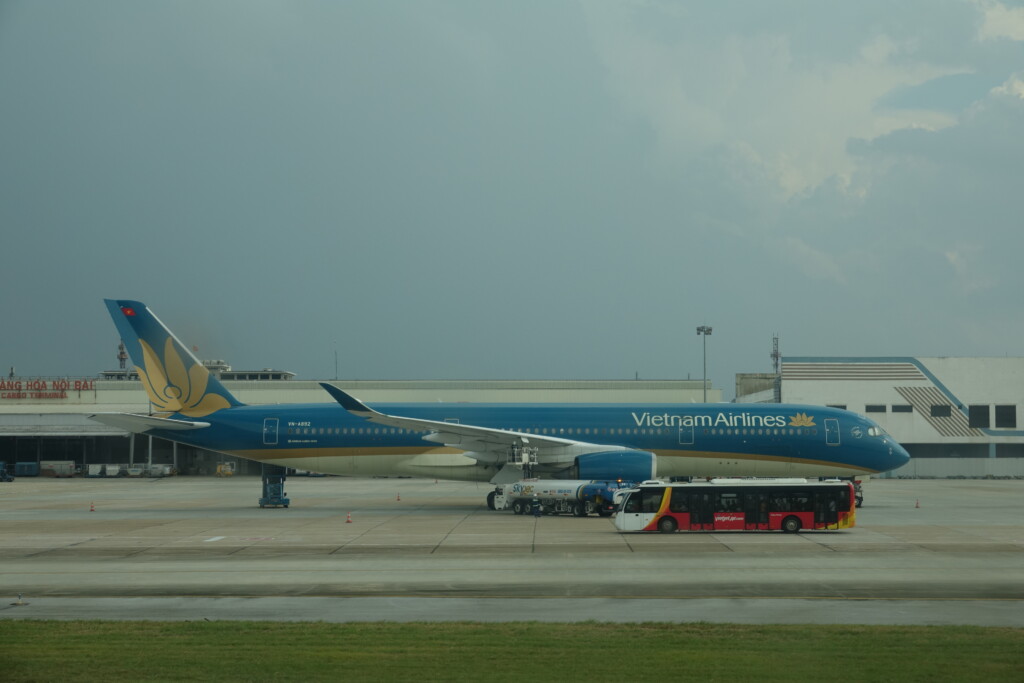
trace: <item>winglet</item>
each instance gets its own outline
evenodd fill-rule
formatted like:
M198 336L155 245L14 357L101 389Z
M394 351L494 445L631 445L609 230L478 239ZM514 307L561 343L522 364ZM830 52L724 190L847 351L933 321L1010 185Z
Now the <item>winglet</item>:
M321 381L320 384L344 409L355 415L366 418L379 414L371 409L357 399L340 389L330 384Z

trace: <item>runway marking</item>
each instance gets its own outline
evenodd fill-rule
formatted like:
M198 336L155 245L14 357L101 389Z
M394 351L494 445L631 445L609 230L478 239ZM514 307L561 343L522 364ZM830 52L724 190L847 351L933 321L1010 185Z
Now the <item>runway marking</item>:
M216 536L204 540L204 542L212 542L221 540L225 538L224 536Z

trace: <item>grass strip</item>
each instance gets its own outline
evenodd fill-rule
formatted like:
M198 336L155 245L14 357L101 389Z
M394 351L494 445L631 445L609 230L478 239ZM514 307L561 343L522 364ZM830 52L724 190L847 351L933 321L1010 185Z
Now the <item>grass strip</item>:
M581 681L585 680L676 681L895 681L1020 681L1024 669L1024 629L938 626L906 627L686 624L522 623L374 623L344 624L272 622L137 622L0 620L0 681L293 681L341 680L350 681Z

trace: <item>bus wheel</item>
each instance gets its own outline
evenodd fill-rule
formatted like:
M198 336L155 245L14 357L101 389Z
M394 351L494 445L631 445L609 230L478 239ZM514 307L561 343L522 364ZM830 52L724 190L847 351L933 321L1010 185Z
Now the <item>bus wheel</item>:
M494 500L496 495L496 491L492 491L487 494L486 503L487 501L487 506L489 510L495 510L495 505Z
M801 527L801 522L796 516L790 516L785 518L782 524L782 530L787 533L795 533L799 531Z
M662 533L674 533L677 529L677 524L674 518L668 517L664 517L658 521L658 531Z

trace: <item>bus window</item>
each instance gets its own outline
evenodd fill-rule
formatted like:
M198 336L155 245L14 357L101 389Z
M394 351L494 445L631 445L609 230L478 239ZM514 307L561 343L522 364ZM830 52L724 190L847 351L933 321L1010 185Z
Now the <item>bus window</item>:
M627 513L639 513L641 510L641 494L638 490L631 493L623 504L623 511Z
M681 488L673 488L669 507L669 511L675 513L685 513L689 512L689 493Z
M769 509L773 512L781 512L790 511L792 508L789 495L785 492L777 492L773 491L770 496L769 503Z
M720 512L737 512L741 511L741 507L738 493L734 492L722 492L717 495L715 511Z
M814 510L811 493L808 491L793 491L790 497L790 501L791 505L790 510L796 512L811 512Z
M664 488L653 488L649 489L641 489L642 500L641 505L641 511L647 513L656 513L660 508L664 493Z

